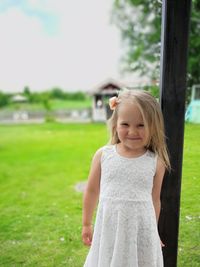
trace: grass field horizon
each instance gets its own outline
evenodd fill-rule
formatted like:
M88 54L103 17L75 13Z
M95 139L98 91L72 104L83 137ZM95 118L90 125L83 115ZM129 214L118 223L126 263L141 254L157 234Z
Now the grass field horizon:
M74 188L77 183L86 180L93 154L99 147L107 143L109 135L106 126L102 124L70 124L47 123L39 125L0 125L0 197L0 266L7 267L21 266L58 267L62 266L73 267L82 267L88 250L81 242L82 193L76 192ZM200 155L199 139L200 133L200 125L186 124L185 133L183 170L180 219L178 267L195 267L199 266L199 206L199 176L198 163Z

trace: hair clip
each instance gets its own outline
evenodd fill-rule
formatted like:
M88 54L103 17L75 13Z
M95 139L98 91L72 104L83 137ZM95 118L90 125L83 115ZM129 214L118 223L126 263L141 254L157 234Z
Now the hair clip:
M109 99L109 106L111 110L115 110L116 107L119 102L118 97L115 96Z

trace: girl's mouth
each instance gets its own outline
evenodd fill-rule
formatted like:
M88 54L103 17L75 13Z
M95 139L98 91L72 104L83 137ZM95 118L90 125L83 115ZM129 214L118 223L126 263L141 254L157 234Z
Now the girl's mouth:
M141 138L139 137L129 137L126 139L133 140L141 140Z

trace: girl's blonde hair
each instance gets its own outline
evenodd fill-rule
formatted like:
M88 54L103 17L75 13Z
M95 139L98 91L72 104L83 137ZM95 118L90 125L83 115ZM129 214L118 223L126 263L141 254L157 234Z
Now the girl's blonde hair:
M127 89L120 92L117 98L116 102L116 106L111 117L108 121L108 125L111 131L111 135L110 144L115 144L120 143L116 129L118 114L120 107L123 103L132 103L137 105L142 115L146 132L148 137L146 148L153 152L157 154L164 164L167 169L170 170L170 163L167 149L166 144L164 130L164 122L162 112L159 104L155 98L151 94L146 91L140 90L127 90Z

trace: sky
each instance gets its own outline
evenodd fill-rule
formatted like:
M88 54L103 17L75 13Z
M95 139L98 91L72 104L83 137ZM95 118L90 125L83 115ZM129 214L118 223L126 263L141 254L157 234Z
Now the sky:
M1 38L0 47L0 90L6 92L21 92L26 85L33 91L37 91L50 89L54 87L58 87L68 91L85 90L89 90L108 79L111 78L119 80L121 76L119 70L120 58L122 54L122 48L120 38L120 33L116 26L110 23L110 15L112 4L112 0L27 0L0 0L0 34Z

